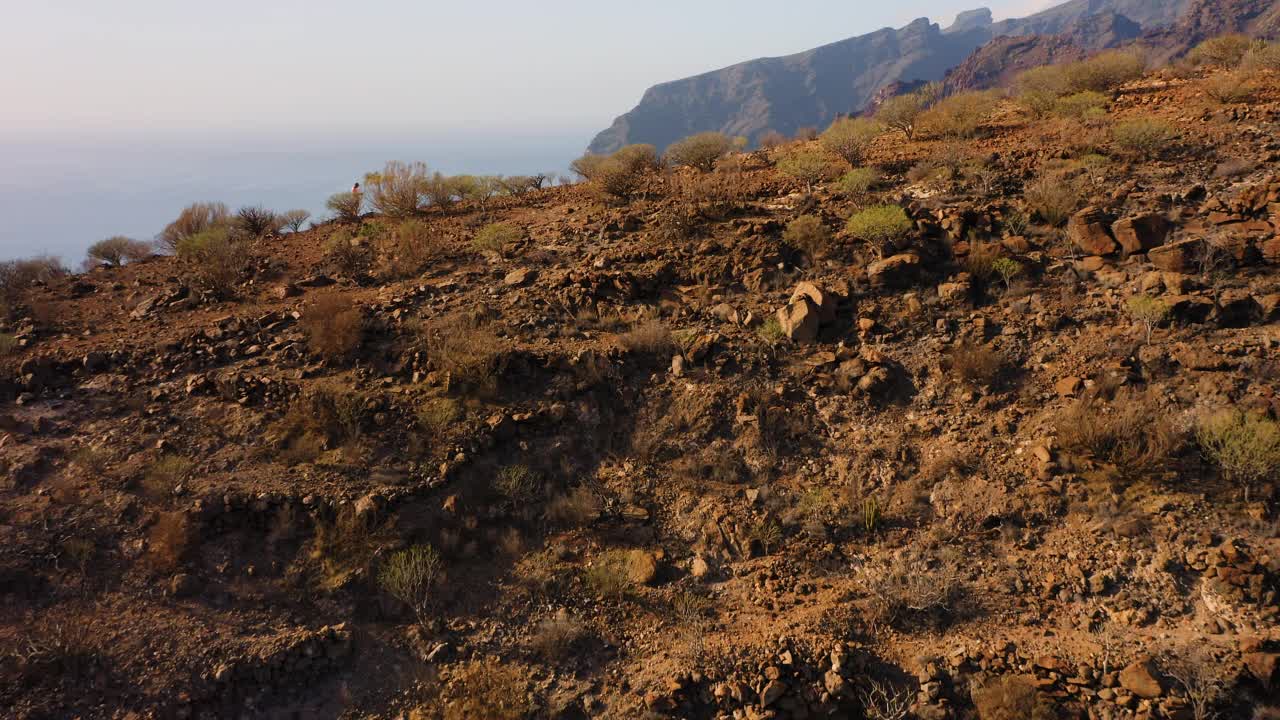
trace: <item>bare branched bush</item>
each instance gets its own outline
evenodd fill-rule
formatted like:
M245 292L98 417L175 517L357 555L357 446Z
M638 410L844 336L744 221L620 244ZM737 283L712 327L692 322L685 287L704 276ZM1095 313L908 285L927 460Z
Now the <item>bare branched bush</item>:
M519 508L533 501L539 491L538 477L531 469L524 465L509 465L499 469L492 481L493 489L513 506Z
M1244 71L1229 72L1214 74L1204 80L1202 86L1206 95L1214 101L1220 104L1237 104L1249 102L1257 92L1257 86L1252 76Z
M488 323L470 315L461 313L443 317L423 325L418 332L432 364L436 369L448 374L450 384L458 384L484 391L493 391L505 367L507 345Z
M322 450L344 444L354 443L362 433L365 402L361 395L343 386L326 384L313 388L294 399L273 433L280 447L293 448L300 444L314 451L310 457L298 458L299 462L311 461Z
M645 354L656 354L674 351L676 347L669 328L661 320L651 319L639 323L627 332L620 335L618 339L620 345L629 352Z
M936 88L928 88L922 91L918 91L894 97L887 100L877 109L876 118L885 127L903 132L908 141L913 140L917 123L920 117L936 99L938 94Z
M881 132L880 124L864 118L842 118L834 122L819 138L821 145L829 151L845 160L853 167L861 164L870 145Z
M364 180L370 204L376 210L390 216L406 216L417 212L422 205L430 172L425 163L419 162L407 163L396 161L388 161L381 172L367 173Z
M155 572L170 572L180 567L186 558L194 540L195 530L189 516L184 512L177 511L161 513L149 529L147 537L147 560Z
M1280 43L1270 42L1271 43L1261 42L1255 44L1245 56L1241 67L1246 70L1254 72L1261 71L1280 71Z
M300 327L307 336L308 348L318 356L336 361L349 359L358 348L363 338L364 319L362 310L347 297L337 292L319 297L307 310L300 322Z
M911 711L915 701L915 690L908 685L896 686L889 682L883 682L873 679L868 682L867 687L858 693L863 707L863 716L868 720L907 720L912 716Z
M1164 656L1161 663L1166 674L1177 682L1186 698L1193 720L1213 720L1219 716L1216 709L1222 702L1230 698L1227 678L1224 674L1222 664L1214 658L1208 650L1200 646L1189 646L1173 650Z
M989 388L996 383L1005 364L1005 359L1000 353L989 346L970 343L962 343L951 350L948 356L948 363L951 373L963 383L972 387Z
M1196 438L1203 453L1219 467L1225 479L1245 490L1247 499L1250 488L1280 475L1280 423L1261 415L1237 410L1224 410L1200 420L1196 429Z
M765 150L772 150L784 146L790 141L786 136L779 132L770 130L762 134L758 141L759 147Z
M666 158L673 165L690 167L705 172L709 172L714 169L717 161L733 149L733 142L728 136L718 132L708 132L691 136L673 144L666 150Z
M116 236L99 241L91 246L87 252L88 259L95 263L118 267L129 262L136 262L152 255L152 248L150 244L122 236Z
M1056 716L1051 706L1040 697L1032 678L1024 676L1008 675L990 680L986 684L973 689L971 696L980 720L1053 720Z
M894 558L884 567L864 567L860 575L862 584L870 603L869 607L873 621L891 625L911 614L931 614L950 611L962 588L962 582L955 559L949 556L933 559L918 555L905 555Z
M529 648L548 662L564 661L569 655L588 635L587 628L581 622L566 616L547 619L538 623L529 640Z
M278 233L284 226L284 220L273 211L260 206L247 206L239 209L236 215L235 222L238 229L246 235L253 238L260 238L270 234Z
M442 578L443 564L438 552L430 545L420 545L394 553L383 565L378 575L378 583L381 588L411 609L420 623L426 622L435 591Z
M368 273L372 260L368 249L364 242L353 237L350 231L344 228L332 233L325 245L324 263L330 268L330 272L349 278L360 278Z

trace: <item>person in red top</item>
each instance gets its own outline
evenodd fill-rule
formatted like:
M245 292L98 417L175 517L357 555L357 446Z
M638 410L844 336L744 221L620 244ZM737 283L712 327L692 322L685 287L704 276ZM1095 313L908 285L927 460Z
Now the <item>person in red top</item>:
M353 186L351 192L352 194L359 195L361 192L361 187L359 182L356 182Z

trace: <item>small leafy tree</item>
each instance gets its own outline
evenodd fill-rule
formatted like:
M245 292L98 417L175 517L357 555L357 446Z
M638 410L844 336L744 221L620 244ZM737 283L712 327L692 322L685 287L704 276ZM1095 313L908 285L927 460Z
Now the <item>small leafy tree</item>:
M216 227L230 224L230 211L224 203L195 203L182 210L177 219L167 225L157 238L160 245L167 250L176 251L178 244L186 239Z
M429 545L419 545L393 554L383 566L378 576L379 585L389 594L402 602L412 610L420 623L424 623L433 598L433 591L442 574L442 561L437 551Z
M991 266L993 272L999 276L1004 283L1007 291L1011 288L1012 280L1022 273L1023 268L1021 264L1011 258L1001 257L992 261Z
M427 165L421 162L406 163L398 161L388 161L381 172L367 173L364 180L370 204L375 210L391 216L404 216L416 212L423 202L429 177Z
M150 244L122 236L115 236L98 242L91 246L87 252L89 260L97 263L101 263L114 267L118 267L128 262L135 262L151 255L152 251Z
M304 224L310 219L311 215L309 211L302 209L294 209L286 212L281 215L283 226L288 228L293 232L300 232Z
M881 132L879 123L863 118L842 118L834 122L819 138L821 144L828 150L844 159L852 166L860 164L872 142Z
M838 192L850 197L856 197L866 194L877 186L882 180L881 174L873 168L865 167L860 167L853 169L846 173L836 182L835 187Z
M1133 319L1139 322L1146 328L1146 343L1150 343L1153 330L1169 316L1169 308L1162 300L1145 295L1135 295L1127 300L1126 305L1128 312Z
M901 207L894 205L882 205L865 209L851 216L847 223L846 229L849 234L878 246L882 244L899 240L907 236L914 228L913 222Z
M916 91L891 98L882 103L876 114L876 119L886 127L903 132L908 141L913 140L917 121L921 115L936 101L940 94L941 88L939 83L932 83Z
M688 137L670 146L666 152L667 159L674 165L691 167L704 172L713 170L718 160L733 149L733 141L721 132L707 132Z

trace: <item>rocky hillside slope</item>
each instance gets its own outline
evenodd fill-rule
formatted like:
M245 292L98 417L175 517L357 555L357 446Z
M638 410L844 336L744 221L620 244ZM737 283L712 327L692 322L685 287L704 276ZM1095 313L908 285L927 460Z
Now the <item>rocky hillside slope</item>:
M888 132L876 138L864 162L881 176L867 185L795 179L778 168L817 142L724 157L714 170L646 169L628 202L605 199L594 182L419 210L411 219L372 214L257 238L229 257L207 236L194 249L37 282L0 319L0 713L15 718L755 719L878 718L1275 718L1280 674L1280 360L1280 75L1260 71L1247 98L1212 99L1223 72L1153 73L1106 96L1103 112L1041 120L1006 100L967 138Z
M961 14L950 28L943 29L923 17L900 29L885 29L786 57L758 59L694 77L659 85L647 90L637 107L620 117L592 141L589 151L606 155L628 144L647 143L662 149L676 140L698 132L715 131L748 138L753 144L770 130L791 136L804 127L825 128L837 115L855 113L870 104L879 89L898 81L939 80L974 51L1000 36L1056 35L1074 27L1089 28L1085 21L1092 16L1112 12L1149 29L1175 22L1190 0L1074 0L1025 18L993 22L990 10L983 9ZM1099 49L1107 44L1101 37L1091 37L1085 49Z

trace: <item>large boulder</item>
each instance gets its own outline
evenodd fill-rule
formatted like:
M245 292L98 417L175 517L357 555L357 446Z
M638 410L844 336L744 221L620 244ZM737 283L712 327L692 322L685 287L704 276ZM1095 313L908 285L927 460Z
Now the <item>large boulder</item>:
M1100 209L1093 207L1086 207L1071 217L1067 227L1068 235L1072 242L1088 255L1103 256L1115 253L1119 246L1110 230L1110 217Z
M798 284L793 291L789 303L795 303L804 298L811 300L818 308L820 322L824 324L834 321L836 317L836 309L837 301L835 296L830 292L809 281L805 281Z
M1159 698L1163 693L1163 689L1159 681L1153 674L1149 662L1145 661L1138 661L1128 666L1121 671L1119 678L1121 686L1136 696L1147 699Z
M1142 253L1164 244L1173 228L1172 223L1163 215L1156 213L1127 217L1120 220L1113 225L1112 230L1115 239L1126 254Z
M783 332L792 341L804 343L811 343L817 340L820 323L820 309L809 297L800 297L777 311L776 316Z
M904 287L910 285L915 278L921 262L919 256L911 253L905 253L896 255L871 263L867 269L868 277L872 284L878 287Z
M1148 260L1158 268L1167 272L1183 273L1192 268L1203 252L1203 239L1186 239L1151 249L1148 253Z

